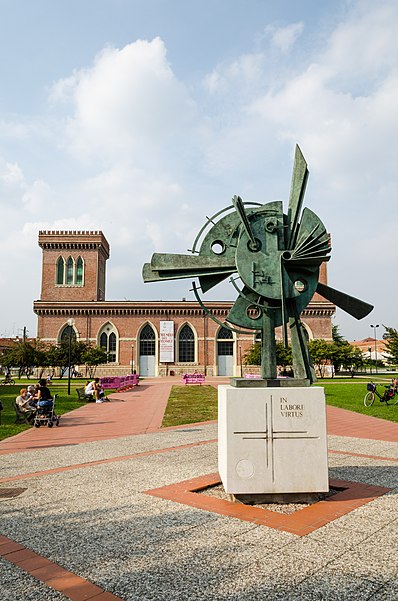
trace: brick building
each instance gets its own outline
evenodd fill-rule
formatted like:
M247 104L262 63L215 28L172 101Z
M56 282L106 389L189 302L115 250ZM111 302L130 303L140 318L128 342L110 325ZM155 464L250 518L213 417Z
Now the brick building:
M109 363L96 371L101 375L112 374L126 374L135 369L141 376L177 375L195 370L210 375L240 375L243 356L255 339L255 333L236 334L220 326L207 316L196 301L105 301L106 262L109 257L109 244L101 231L40 231L39 236L39 245L42 249L42 276L41 299L34 302L34 311L38 316L38 338L54 344L70 334L72 328L76 338L103 347L108 353ZM335 311L334 305L316 294L302 315L309 337L331 339L331 318ZM224 321L233 303L229 301L208 301L205 305L220 322ZM326 263L321 268L320 280L326 284Z

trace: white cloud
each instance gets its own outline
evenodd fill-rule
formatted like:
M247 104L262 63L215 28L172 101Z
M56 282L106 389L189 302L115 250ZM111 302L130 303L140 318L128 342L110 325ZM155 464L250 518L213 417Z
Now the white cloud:
M186 127L191 127L195 108L183 84L177 80L167 60L165 45L159 37L150 42L139 40L120 49L108 47L98 54L92 67L78 71L71 76L54 84L50 96L52 101L72 97L73 107L73 116L67 120L66 132L71 150L81 158L114 158L121 154L128 154L138 163L157 157L167 144L178 138Z
M18 186L21 187L24 183L24 177L21 169L17 163L11 163L5 162L0 173L0 182L2 182L8 187Z
M203 82L205 88L210 94L223 92L225 94L235 87L234 94L240 97L246 85L251 91L255 87L258 81L262 76L264 62L265 58L263 53L253 53L243 55L229 64L221 63L210 73L205 76Z
M266 33L271 36L271 41L272 45L279 49L282 53L287 54L293 47L299 37L302 33L304 29L304 25L302 22L298 22L282 27L268 26L266 29Z

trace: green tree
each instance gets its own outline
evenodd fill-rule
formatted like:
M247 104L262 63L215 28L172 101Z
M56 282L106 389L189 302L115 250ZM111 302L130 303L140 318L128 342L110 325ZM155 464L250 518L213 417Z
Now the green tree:
M92 378L95 376L96 367L107 362L107 354L105 350L97 346L95 347L88 347L85 351L82 356L82 361L86 364L89 377Z
M246 365L261 365L261 343L259 342L255 342L246 352L243 359L243 363Z
M284 346L282 342L278 341L276 343L276 361L278 366L286 367L292 365L292 353L290 345L286 348ZM261 343L258 341L251 346L245 354L243 361L245 365L261 365Z
M387 359L388 363L393 364L398 364L398 331L391 327L383 326L386 331L382 338L385 340L385 348L388 355Z
M309 341L308 344L309 352L312 359L313 364L318 368L319 376L324 377L325 376L326 366L329 365L332 360L332 342L328 342L323 339L315 339Z
M69 365L69 352L70 354L70 364L72 368L76 365L80 365L84 363L83 357L89 346L88 342L78 341L72 338L71 341L67 340L63 340L57 345L53 345L48 349L47 362L50 367L60 367L60 378L64 377Z
M3 365L8 368L17 367L19 371L19 379L23 373L27 373L29 376L36 364L35 349L31 342L21 341L15 343L8 349L4 353L2 359Z

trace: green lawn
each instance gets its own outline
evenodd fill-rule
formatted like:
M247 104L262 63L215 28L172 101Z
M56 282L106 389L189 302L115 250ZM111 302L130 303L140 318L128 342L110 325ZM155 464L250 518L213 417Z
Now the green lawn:
M398 422L398 405L394 406L389 406L384 403L381 403L377 397L371 407L365 407L363 401L365 395L367 391L366 384L370 379L357 380L356 378L340 380L337 378L332 380L328 379L319 381L316 386L324 386L327 404L360 413L392 421ZM373 381L380 384L377 388L381 395L384 391L384 384L388 384L391 380L391 377L386 378L374 376Z
M11 386L7 385L0 385L0 399L4 408L1 413L0 436L0 440L14 435L31 427L26 424L15 424L15 413L13 407L13 402L18 395L21 388L25 388L30 384L35 384L36 380L31 379L29 382L26 378L18 381L16 385ZM63 414L79 407L86 403L78 402L77 397L76 388L84 386L87 380L85 379L73 379L71 382L71 396L68 398L67 389L67 380L54 380L50 387L53 394L58 394L56 401L55 410L57 414Z
M176 386L172 388L162 425L164 427L217 419L217 389L211 386ZM326 379L318 381L317 386L324 386L327 404L372 416L398 422L398 406L388 406L376 399L372 407L364 407L363 399L367 391L366 384L370 378L362 378ZM373 381L380 382L379 391L384 391L383 384L388 384L391 380L391 375L387 376L374 376Z
M162 424L163 427L199 422L217 419L217 390L213 386L203 385L176 385L172 387Z

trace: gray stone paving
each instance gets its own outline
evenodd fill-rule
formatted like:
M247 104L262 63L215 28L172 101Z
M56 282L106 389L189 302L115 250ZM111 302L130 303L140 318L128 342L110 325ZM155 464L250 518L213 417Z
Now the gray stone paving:
M283 532L146 495L142 491L217 471L217 444L211 442L202 445L8 482L4 486L27 487L26 491L18 497L0 502L0 532L127 601L200 600L339 600L345 599L385 601L398 599L398 464L392 461L335 454L329 456L331 477L370 483L393 488L391 492L304 537ZM216 439L215 424L157 433L2 456L0 477L11 476ZM6 561L0 560L0 597L2 601L27 600L39 601L65 598ZM397 444L334 436L329 439L330 449L387 457L397 457Z

